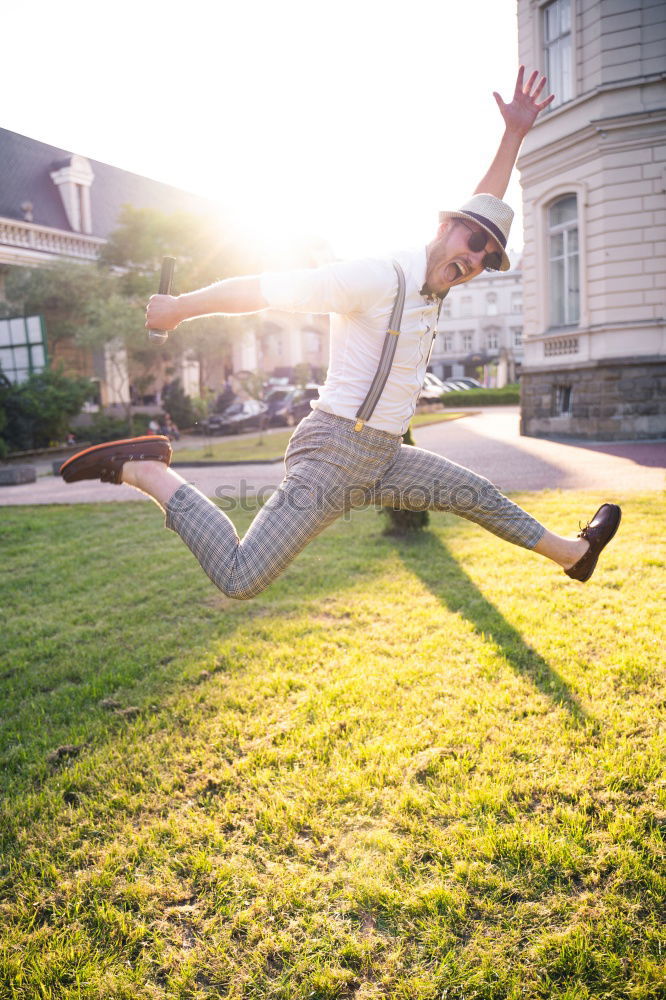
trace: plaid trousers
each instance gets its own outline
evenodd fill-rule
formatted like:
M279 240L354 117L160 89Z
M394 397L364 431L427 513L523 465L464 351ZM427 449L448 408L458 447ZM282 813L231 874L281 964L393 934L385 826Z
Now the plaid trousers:
M215 585L225 594L236 599L250 599L269 585L316 535L351 509L372 504L414 510L449 511L475 522L507 541L531 550L546 531L541 524L498 491L488 480L432 452L402 444L401 437L365 425L359 433L354 430L354 421L316 409L301 422L291 438L285 456L286 476L258 513L241 541L228 516L194 487L186 483L177 490L166 505L166 526L179 534Z

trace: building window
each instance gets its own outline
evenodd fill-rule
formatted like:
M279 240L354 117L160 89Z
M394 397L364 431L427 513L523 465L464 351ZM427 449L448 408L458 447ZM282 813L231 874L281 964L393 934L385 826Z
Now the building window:
M487 332L487 348L490 352L498 349L498 330L491 330Z
M473 336L472 332L464 332L461 334L462 340L462 350L465 352L471 352L473 349Z
M486 293L486 315L497 315L498 313L497 294L493 292Z
M549 91L555 94L555 99L549 107L553 108L569 100L573 97L572 86L571 0L555 0L543 9L544 72L548 80Z
M569 385L560 385L556 387L556 415L567 415L571 413L572 409L572 387Z
M46 342L40 316L31 316L0 320L0 371L12 382L16 384L23 382L32 374L41 372L47 365Z
M451 314L451 302L445 299L442 303L442 309L441 314L443 318L450 318Z
M521 327L512 327L513 345L515 347L521 347L523 343L523 331Z
M575 194L560 199L550 206L548 213L550 310L550 327L573 325L578 324L580 311L579 258L577 203Z
M313 354L319 354L321 347L321 339L319 333L312 331L306 331L307 345L307 352Z
M444 333L446 334L442 334L442 351L445 353L453 353L453 335L449 333Z
M472 295L466 295L461 297L461 316L472 316Z
M511 294L511 313L522 313L522 291L513 291Z

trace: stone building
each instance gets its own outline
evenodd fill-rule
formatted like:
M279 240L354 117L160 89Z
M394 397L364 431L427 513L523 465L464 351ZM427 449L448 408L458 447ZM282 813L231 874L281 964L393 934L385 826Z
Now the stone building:
M523 188L525 235L523 266L525 353L522 377L522 432L528 435L613 440L666 437L666 83L666 6L662 0L518 0L519 59L528 67L542 67L557 98L527 136L518 163Z
M523 361L522 282L521 258L510 253L512 268L506 272L485 272L470 282L451 292L444 300L438 326L438 330L429 367L434 374L443 379L465 376L473 377L490 387L501 387L516 380Z

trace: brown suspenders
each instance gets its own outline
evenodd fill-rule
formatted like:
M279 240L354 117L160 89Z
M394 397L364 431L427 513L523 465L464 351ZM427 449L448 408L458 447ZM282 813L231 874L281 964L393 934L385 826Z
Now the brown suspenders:
M402 268L396 259L392 261L398 280L398 287L377 370L367 394L356 415L355 431L361 431L365 423L371 416L378 402L389 375L396 349L405 301L405 276Z

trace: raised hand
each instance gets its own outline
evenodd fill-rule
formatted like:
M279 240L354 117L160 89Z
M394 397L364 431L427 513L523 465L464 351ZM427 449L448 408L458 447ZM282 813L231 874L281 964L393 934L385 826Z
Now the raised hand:
M524 84L525 67L521 65L518 72L515 90L512 101L508 104L503 101L499 93L495 92L493 94L506 125L507 130L523 138L533 125L538 114L554 100L555 95L551 94L546 100L539 102L539 98L546 83L546 79L543 75L533 91L535 83L540 74L537 69L532 72L526 84Z

